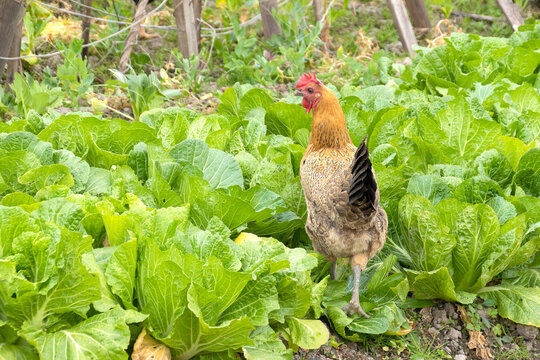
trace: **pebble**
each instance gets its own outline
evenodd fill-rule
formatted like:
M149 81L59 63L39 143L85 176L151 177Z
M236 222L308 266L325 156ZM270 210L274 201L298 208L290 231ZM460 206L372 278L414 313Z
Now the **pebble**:
M447 315L446 311L442 309L437 309L435 307L432 311L433 317L433 322L436 328L441 329L448 321Z
M446 311L448 316L454 319L458 319L458 315L456 311L455 310L455 306L451 303L446 303L444 304L444 308Z
M459 354L454 356L454 360L467 360L467 356L463 354Z
M448 332L448 334L447 335L450 340L456 341L462 337L462 336L461 332L453 328L451 328Z
M478 315L482 318L486 318L488 317L487 313L487 309L485 308L481 308L483 309L478 309L477 311Z
M535 326L517 324L516 331L518 335L522 336L524 340L528 341L536 339L536 338L538 334L538 328L534 327Z
M432 327L431 327L426 331L433 337L435 337L437 335L438 331L436 328Z
M419 313L421 315L423 324L424 323L431 323L433 319L432 312L431 314L432 307L425 307L427 308L422 308Z

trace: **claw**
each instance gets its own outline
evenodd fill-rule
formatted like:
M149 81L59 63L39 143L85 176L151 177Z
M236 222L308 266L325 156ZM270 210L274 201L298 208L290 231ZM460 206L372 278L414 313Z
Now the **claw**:
M341 309L348 314L350 316L352 316L357 313L365 317L366 318L370 318L370 316L364 312L358 301L355 302L351 300L352 301Z

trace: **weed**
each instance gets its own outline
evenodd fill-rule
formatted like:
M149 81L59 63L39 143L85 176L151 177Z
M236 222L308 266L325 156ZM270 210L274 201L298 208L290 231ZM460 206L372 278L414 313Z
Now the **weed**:
M411 332L408 337L410 341L409 348L410 359L412 360L449 359L453 358L442 349L442 345L435 346L434 342L436 338L434 337L429 341L424 335L420 336L414 332Z
M82 95L89 91L94 80L94 76L92 72L90 72L87 66L87 60L81 58L82 40L78 39L75 39L67 46L59 42L57 42L58 47L64 50L63 55L64 61L57 69L57 77L63 88L67 93L71 100L72 106L76 107L78 103L78 98Z
M535 357L534 356L526 347L522 346L518 346L517 348L509 350L503 350L499 352L496 351L494 355L496 359L503 360L525 360L532 359Z
M181 93L177 90L162 91L160 82L152 72L150 75L142 74L131 74L125 75L116 70L111 70L112 74L120 81L122 88L127 88L135 120L138 120L139 117L143 112L153 108L160 107L165 98L173 97Z

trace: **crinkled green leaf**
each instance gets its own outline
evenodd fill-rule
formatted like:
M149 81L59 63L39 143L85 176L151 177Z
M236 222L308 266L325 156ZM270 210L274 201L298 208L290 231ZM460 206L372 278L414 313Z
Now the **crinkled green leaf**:
M312 320L300 319L293 317L289 317L287 320L287 324L289 328L291 339L294 344L305 349L317 349L328 341L329 337L329 332L326 326L319 320Z
M501 285L491 286L482 289L481 296L488 299L495 301L498 311L501 316L522 324L532 325L537 327L540 326L540 287L529 288L517 285L508 284L503 282Z
M233 185L238 185L243 187L243 183L242 172L239 165L231 155L216 149L209 148L203 141L192 139L186 140L172 148L169 154L179 163L183 165L189 164L201 170L204 179L208 181L213 189L218 188L227 188Z
M127 355L125 351L129 345L130 335L129 329L125 322L123 312L118 310L111 310L108 312L95 315L71 328L65 329L52 333L45 333L36 338L37 348L42 358L53 358L61 360L69 360L78 358L93 359L126 359Z
M299 105L288 104L280 102L271 105L267 108L267 112L265 118L265 123L269 133L286 136L292 138L298 130L302 128L311 129L311 118Z
M133 239L118 246L112 255L105 271L105 276L112 292L120 298L125 308L129 309L134 308L133 304L133 298L135 286L135 278L137 255L137 243L135 239Z
M55 164L51 165L45 165L28 171L19 177L19 182L26 187L26 191L32 194L34 194L41 189L50 185L64 185L68 187L72 187L75 184L72 176L67 166L60 164Z

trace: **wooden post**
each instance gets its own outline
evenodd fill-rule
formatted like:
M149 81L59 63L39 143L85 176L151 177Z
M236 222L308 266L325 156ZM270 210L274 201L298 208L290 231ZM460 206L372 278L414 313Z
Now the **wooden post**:
M415 28L423 29L427 29L431 28L431 26L427 10L425 4L423 0L405 0L406 6L408 10L409 16L412 20L412 23Z
M89 43L90 35L90 22L91 24L90 18L86 17L82 17L82 35L83 45L87 45ZM84 4L88 7L85 8L85 15L90 16L91 14L92 0L85 0ZM88 55L88 51L89 51L88 47L83 47L81 53L82 58L85 59Z
M514 31L517 31L519 26L524 25L524 21L520 13L520 6L514 3L510 0L497 0L498 4Z
M260 9L263 28L264 37L266 40L270 39L273 35L277 35L282 33L279 25L272 15L272 10L277 11L278 8L277 4L277 0L259 0L259 7Z
M410 55L416 55L412 48L413 45L417 44L413 29L404 4L402 0L387 0L388 5L392 14L393 20L401 41L404 47Z
M193 54L198 56L199 50L200 37L198 36L199 32L197 29L197 25L199 22L195 19L201 15L196 16L195 8L201 9L200 5L195 7L195 0L175 0L174 16L176 20L178 44L180 53L185 57L189 57Z
M20 37L16 34L21 34L23 19L27 5L24 0L0 0L0 57L16 57L20 56ZM6 63L11 64L11 69L17 69L20 60L4 60L0 59L0 78L2 76ZM17 46L19 51L15 52ZM9 80L9 77L5 80Z
M313 0L312 3L313 8L314 12L315 21L318 22L320 22L321 21L324 14L324 7L323 0Z
M201 19L202 13L202 1L200 0L193 0L194 11L196 27L197 39L198 49L200 52L201 27L201 22L196 19Z
M132 27L125 41L124 49L119 62L118 70L123 73L127 70L127 64L129 60L131 54L132 48L136 41L137 33L138 35L141 23L139 23ZM144 16L145 12L146 5L148 4L148 0L140 0L137 5L133 22L136 22Z
M314 12L315 21L318 23L322 21L326 8L326 1L320 0L313 0L312 4ZM319 37L323 42L327 43L329 39L330 25L328 18L326 18L322 29ZM326 47L325 45L325 50L327 50Z
M21 17L21 23L17 25L15 33L12 40L11 48L9 53L9 57L15 58L20 57L21 53L21 44L23 25L23 20ZM15 73L19 72L22 73L22 62L20 58L16 60L8 60L7 63L6 80L6 84L11 84L14 80Z

